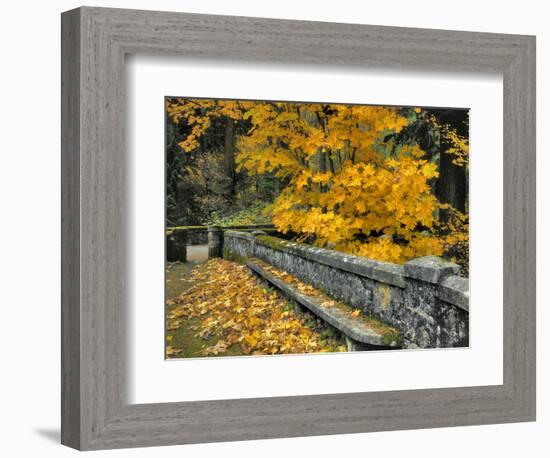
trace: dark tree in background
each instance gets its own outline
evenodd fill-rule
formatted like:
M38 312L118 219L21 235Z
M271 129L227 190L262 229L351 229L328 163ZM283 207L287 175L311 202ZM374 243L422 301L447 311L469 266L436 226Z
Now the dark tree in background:
M192 201L180 197L179 189L180 181L183 176L185 168L190 162L190 156L182 155L178 142L186 136L185 127L174 123L167 114L165 118L166 164L166 211L167 225L171 226L176 224L180 220L193 213L192 205Z
M227 116L225 119L224 146L225 170L229 180L229 187L228 191L231 198L235 197L235 189L237 180L237 176L235 168L235 149L234 145L235 141L235 121Z
M446 137L442 135L440 143L439 170L439 176L436 188L436 194L440 202L449 204L454 208L462 213L466 213L466 207L468 191L467 182L467 168L457 165L453 161L453 155L447 154L452 145ZM449 125L458 134L463 137L468 137L469 124L468 123L468 110L434 110L433 113L437 121L441 125Z
M189 152L183 151L179 144L187 138L191 130L185 121L175 123L167 113L166 118L166 226L180 226L214 224L244 224L269 222L269 217L264 215L266 210L286 184L271 173L251 176L236 170L236 138L249 130L251 126L249 122L224 116L210 118L211 125L200 138L198 147ZM196 114L200 116L200 108Z
M467 139L469 135L469 111L465 109L424 109L418 115L412 108L405 108L403 111L413 118L412 122L402 130L399 134L395 135L396 144L417 143L426 153L426 158L438 164L439 176L433 184L434 191L439 201L450 205L461 213L467 213L468 190L467 167L455 164L455 156L449 152L453 145L447 136L443 135L441 131L442 126L447 126L460 136ZM444 221L447 217L446 212L442 210L441 217Z

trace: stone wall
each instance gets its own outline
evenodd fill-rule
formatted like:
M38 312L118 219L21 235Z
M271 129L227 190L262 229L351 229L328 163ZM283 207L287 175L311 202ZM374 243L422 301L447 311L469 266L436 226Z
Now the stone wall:
M208 242L208 226L179 226L177 227L169 227L166 229L167 235L176 235L182 232L186 232L187 245L206 245ZM262 230L268 232L275 232L274 226L270 224L263 224L259 225L245 225L223 226L223 229L242 231Z
M187 251L186 247L191 245L205 245L210 244L209 238L209 227L205 226L181 226L177 227L170 227L166 229L166 260L169 262L187 262ZM241 231L250 231L261 230L267 233L276 234L275 226L268 224L261 225L250 225L228 226L214 226L210 228L219 228L219 230L234 229Z
M382 262L298 243L287 241L256 232L249 233L226 230L223 234L223 257L239 261L253 256L289 273L325 292L336 299L347 303L377 317L400 330L404 336L406 348L464 347L469 345L469 292L468 279L458 276L459 266L436 257L417 258L402 265Z

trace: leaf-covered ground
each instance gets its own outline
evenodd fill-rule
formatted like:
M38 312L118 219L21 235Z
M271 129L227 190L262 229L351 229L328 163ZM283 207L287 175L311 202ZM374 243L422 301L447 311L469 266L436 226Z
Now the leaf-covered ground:
M184 264L170 265L167 272L168 286L167 291L166 354L167 358L197 357L217 355L250 355L347 351L341 340L332 330L324 328L313 316L296 312L293 306L275 292L268 289L243 265L221 259L213 259L204 264L195 266L190 274L183 271L190 268Z

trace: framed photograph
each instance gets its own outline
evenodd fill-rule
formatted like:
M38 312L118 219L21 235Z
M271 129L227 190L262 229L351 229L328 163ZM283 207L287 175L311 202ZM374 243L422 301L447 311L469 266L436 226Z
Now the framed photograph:
M535 37L525 36L83 7L62 14L62 443L81 450L286 437L526 421L535 420Z

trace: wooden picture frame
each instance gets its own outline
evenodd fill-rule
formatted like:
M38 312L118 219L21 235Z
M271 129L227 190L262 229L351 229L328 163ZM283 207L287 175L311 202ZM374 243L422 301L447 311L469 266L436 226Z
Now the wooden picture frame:
M343 24L83 7L62 14L62 443L81 450L333 434L528 421L535 420L535 37L527 36ZM128 53L149 53L299 63L388 66L411 68L503 73L504 83L504 238L503 385L448 388L135 405L126 403L125 357L126 245L124 236L126 185L124 60Z

